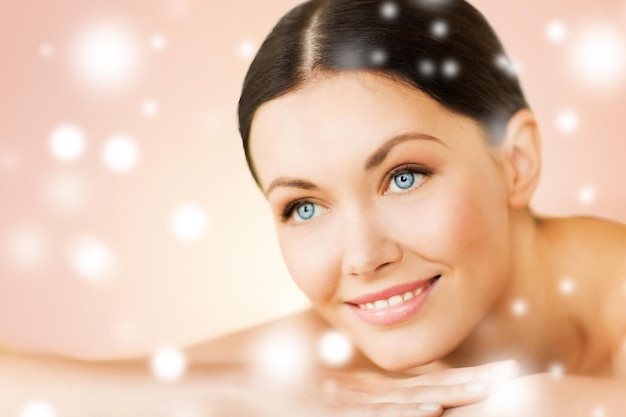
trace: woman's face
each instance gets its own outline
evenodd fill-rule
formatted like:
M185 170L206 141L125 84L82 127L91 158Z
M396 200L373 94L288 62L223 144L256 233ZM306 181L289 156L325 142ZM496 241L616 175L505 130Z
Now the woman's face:
M421 92L366 72L345 72L309 82L305 87L261 105L255 116L251 131L250 149L261 186L274 214L281 250L291 275L323 317L348 335L369 358L385 369L400 370L432 362L452 351L474 330L503 289L509 268L509 216L506 185L501 167L489 149L480 126L469 118L452 113Z

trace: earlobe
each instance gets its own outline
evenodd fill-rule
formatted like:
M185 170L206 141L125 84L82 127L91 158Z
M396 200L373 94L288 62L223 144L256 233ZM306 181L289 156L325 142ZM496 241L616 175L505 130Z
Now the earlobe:
M502 145L503 160L508 189L508 197L509 207L517 209L527 207L538 184L541 166L541 144L536 120L532 112L528 109L522 109L517 112L509 119L505 141Z

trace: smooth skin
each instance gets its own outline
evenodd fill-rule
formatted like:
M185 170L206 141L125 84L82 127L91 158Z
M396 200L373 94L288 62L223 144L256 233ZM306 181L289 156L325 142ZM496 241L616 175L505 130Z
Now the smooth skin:
M530 382L545 385L545 410L553 400L559 407L576 395L580 403L603 401L609 409L624 410L626 402L613 394L626 389L625 380L626 278L626 227L620 223L591 218L539 218L528 207L541 173L540 140L536 121L529 109L520 110L509 119L503 143L491 147L482 128L470 118L453 113L419 91L367 72L343 72L336 74L319 74L299 89L262 105L255 115L251 131L250 148L258 179L274 214L281 250L292 277L310 299L316 312L330 324L345 333L367 357L384 370L418 375L422 366L435 363L454 368L514 357ZM434 276L442 275L423 308L408 320L391 326L374 326L361 320L349 306L347 300L397 285ZM558 384L544 383L537 374L547 371L554 362L562 365L568 375L594 376L602 379L562 377ZM458 407L453 415L473 415L472 407ZM589 416L589 405L581 408L581 415Z
M109 415L153 415L181 402L214 416L272 416L281 415L355 417L463 417L620 416L626 408L626 226L591 217L539 218L528 207L541 173L540 142L536 121L530 110L521 110L509 120L502 144L489 147L485 133L472 119L451 112L420 92L378 75L362 72L345 72L337 74L319 74L299 89L262 105L253 119L250 148L260 184L274 214L279 241L291 275L312 302L313 310L187 349L191 368L182 383L166 386L151 379L144 362L131 361L108 366L0 355L0 411L13 414L35 390L56 405L64 417L106 410ZM359 319L346 300L436 275L441 275L423 307L414 315L392 326L376 326ZM256 346L278 334L290 336L311 364L293 380L280 380L257 369ZM350 338L359 351L343 368L329 368L316 351L321 336L333 327ZM566 371L560 378L546 373L555 362ZM59 390L58 380L74 380L73 390Z

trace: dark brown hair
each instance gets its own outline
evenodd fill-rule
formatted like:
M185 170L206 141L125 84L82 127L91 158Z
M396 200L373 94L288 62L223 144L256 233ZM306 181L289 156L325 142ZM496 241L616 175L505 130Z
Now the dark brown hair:
M472 118L483 126L491 143L497 145L503 136L503 128L510 117L519 109L528 107L515 73L496 34L481 13L464 0L310 0L296 7L282 17L262 44L246 75L238 106L239 128L247 160L253 174L255 173L248 146L250 129L255 112L263 103L295 90L318 72L327 73L349 70L362 70L374 72L419 89L450 110Z

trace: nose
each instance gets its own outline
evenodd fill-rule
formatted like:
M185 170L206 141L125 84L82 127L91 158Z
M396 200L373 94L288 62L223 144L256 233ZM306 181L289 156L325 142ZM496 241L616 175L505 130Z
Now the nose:
M344 221L344 226L342 230L343 235L341 239L343 243L342 264L343 275L357 277L370 277L386 266L396 263L402 259L402 252L401 245L390 235L389 230L384 228L384 222L373 214L359 213L351 213Z

